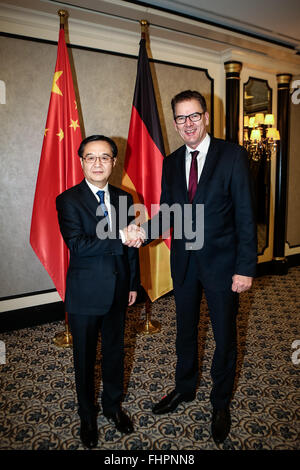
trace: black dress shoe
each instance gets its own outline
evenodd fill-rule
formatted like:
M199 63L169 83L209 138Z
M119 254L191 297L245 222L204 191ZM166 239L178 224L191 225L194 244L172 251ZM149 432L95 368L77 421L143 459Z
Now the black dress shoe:
M194 400L195 398L195 393L184 393L184 394L176 392L174 389L171 393L162 398L162 400L155 405L154 406L152 410L154 414L160 415L163 414L174 411L181 402L190 402Z
M81 419L80 433L80 437L82 442L84 446L88 447L90 449L96 447L98 442L98 432L96 419L90 420Z
M218 410L214 409L213 408L212 424L211 426L212 436L216 444L223 443L229 433L231 425L231 421L230 412L228 408Z
M107 419L111 419L114 423L118 431L122 433L129 434L133 432L134 431L133 424L131 420L125 413L122 409L121 409L114 413L108 414L103 413L105 414L104 415Z

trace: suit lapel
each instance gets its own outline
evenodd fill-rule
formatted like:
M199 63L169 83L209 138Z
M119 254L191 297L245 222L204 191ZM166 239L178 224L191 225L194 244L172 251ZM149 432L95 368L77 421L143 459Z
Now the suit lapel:
M119 210L119 198L117 192L113 186L109 184L108 186L110 198L111 211L112 215L112 223L113 225L116 224L116 232L118 232L119 228L119 216L118 218ZM113 210L115 214L115 219L114 221ZM114 227L112 227L112 230L114 230Z
M186 204L187 202L188 204L188 191L187 187L186 168L186 147L185 145L178 149L177 154L177 165L176 170L175 170L178 176L178 191L182 194L182 198Z
M214 170L219 158L218 151L218 147L214 138L212 136L210 144L203 169L198 184L196 193L194 199L193 204L203 200L206 184L209 180Z
M80 197L82 201L85 205L90 213L95 217L96 217L96 211L98 206L98 202L95 196L88 186L85 180L85 178L79 185L80 193Z

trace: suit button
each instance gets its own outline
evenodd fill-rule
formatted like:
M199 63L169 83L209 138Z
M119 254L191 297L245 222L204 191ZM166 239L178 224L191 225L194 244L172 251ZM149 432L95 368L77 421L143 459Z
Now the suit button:
M117 275L118 273L116 270L113 274Z

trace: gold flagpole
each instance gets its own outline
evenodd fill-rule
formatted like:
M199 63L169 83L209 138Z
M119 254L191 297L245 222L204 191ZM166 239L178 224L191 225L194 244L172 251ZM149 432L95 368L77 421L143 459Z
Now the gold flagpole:
M159 322L155 320L150 321L151 307L151 302L148 296L145 302L145 309L146 317L145 321L140 322L140 323L137 327L137 332L140 334L148 335L152 334L157 333L161 330L161 326ZM141 38L146 40L147 42L147 36L148 28L149 24L147 20L140 20L141 30Z
M60 333L57 333L53 339L54 344L59 347L65 348L69 348L72 347L73 343L72 336L70 332L68 321L68 315L66 311L65 313L65 331ZM65 24L65 20L66 20L68 16L68 12L65 10L58 10L58 14L60 18L60 29L64 29Z
M147 20L140 20L141 30L141 38L146 40L147 39L146 36L147 31L148 33L148 28L149 24Z

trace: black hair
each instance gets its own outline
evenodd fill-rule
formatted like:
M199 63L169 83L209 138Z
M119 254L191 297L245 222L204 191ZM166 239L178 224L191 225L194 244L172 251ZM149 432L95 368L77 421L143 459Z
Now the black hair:
M174 119L176 116L175 111L175 107L177 103L188 100L195 99L199 102L202 108L203 112L206 112L207 110L206 100L205 100L204 96L197 91L187 90L185 90L175 95L171 101L171 103Z
M82 159L83 155L85 146L90 142L97 141L104 141L108 143L111 147L112 153L114 158L116 158L118 153L118 149L116 143L110 138L106 136L102 135L93 135L88 137L87 137L83 140L82 141L78 149L78 154Z

